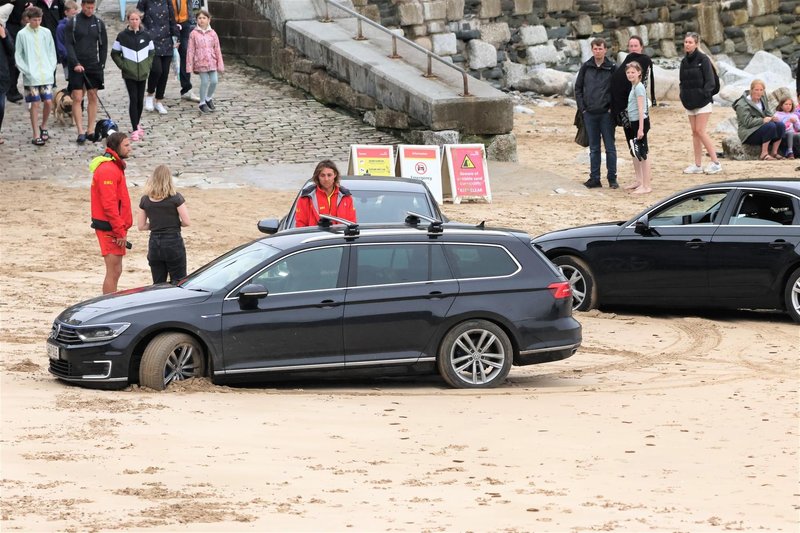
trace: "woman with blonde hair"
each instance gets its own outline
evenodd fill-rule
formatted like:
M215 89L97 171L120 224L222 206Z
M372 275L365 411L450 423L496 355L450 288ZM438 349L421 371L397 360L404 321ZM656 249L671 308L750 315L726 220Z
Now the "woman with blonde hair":
M775 105L769 102L764 81L755 78L750 85L750 90L745 90L743 94L734 102L733 107L736 112L738 126L737 133L742 143L750 145L761 145L760 160L766 160L783 159L778 150L785 132L785 128L779 118L774 115ZM772 144L772 151L768 150Z
M176 192L169 167L165 165L159 165L145 184L145 195L141 197L139 205L140 210L137 214L137 226L140 231L150 231L147 257L154 284L166 282L169 274L170 283L175 284L187 275L187 265L185 247L181 234L181 227L190 226L188 209L182 195Z

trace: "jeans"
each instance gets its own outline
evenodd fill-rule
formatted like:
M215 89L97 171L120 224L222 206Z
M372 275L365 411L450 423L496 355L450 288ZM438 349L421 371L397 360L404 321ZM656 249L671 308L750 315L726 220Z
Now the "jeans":
M136 130L140 122L142 113L146 82L145 80L139 81L127 79L124 79L130 101L129 106L129 116L133 130Z
M212 71L210 72L203 72L199 73L200 79L200 92L199 96L201 104L212 99L218 82L218 76L216 71Z
M0 133L2 130L2 126L4 118L5 109L6 101L6 93L2 93L1 95L0 93ZM1 49L0 53L4 53Z
M166 282L169 273L170 283L175 284L187 275L187 262L184 242L180 233L150 233L147 258L151 269L153 284Z
M163 100L166 87L169 76L170 64L173 56L169 56L155 56L152 65L149 77L147 81L147 93L151 95L154 93L157 100Z
M781 140L785 132L785 127L782 123L776 122L767 122L745 139L744 144L755 145L761 145L766 142L772 142Z
M605 147L606 157L607 178L610 183L617 181L617 154L615 144L615 125L612 117L609 112L593 114L585 111L583 118L589 141L590 155L590 181L600 182L601 153L600 148L601 137Z
M188 20L187 22L181 23L181 27L179 41L180 75L181 93L182 95L188 92L193 88L190 80L190 73L186 71L186 61L189 39L190 34L193 28Z

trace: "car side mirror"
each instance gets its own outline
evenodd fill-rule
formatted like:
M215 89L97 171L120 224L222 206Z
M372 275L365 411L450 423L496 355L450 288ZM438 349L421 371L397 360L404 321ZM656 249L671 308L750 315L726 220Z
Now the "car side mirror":
M635 233L645 236L660 235L655 229L650 227L648 217L647 215L644 215L636 221L634 228Z
M249 310L256 309L258 300L265 298L268 294L268 290L262 284L248 284L241 288L238 294L238 297L240 308L244 310Z
M257 226L260 232L271 235L276 233L279 227L279 223L278 219L263 219L258 222Z

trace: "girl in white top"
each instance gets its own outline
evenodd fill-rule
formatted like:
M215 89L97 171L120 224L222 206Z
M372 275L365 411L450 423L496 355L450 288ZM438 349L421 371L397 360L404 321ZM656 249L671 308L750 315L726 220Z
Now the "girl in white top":
M647 133L650 128L646 90L642 82L642 68L638 62L632 61L626 67L626 76L632 86L628 99L627 111L630 122L629 126L625 128L625 134L633 161L634 170L636 178L634 183L625 188L635 194L644 194L652 192L650 160L648 158L648 150Z

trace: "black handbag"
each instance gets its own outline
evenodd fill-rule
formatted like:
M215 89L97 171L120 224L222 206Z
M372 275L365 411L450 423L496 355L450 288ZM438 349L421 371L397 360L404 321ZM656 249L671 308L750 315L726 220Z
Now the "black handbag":
M574 139L577 144L583 147L589 147L589 142L588 135L586 130L582 115L580 111L576 111L576 115L574 121L574 125L578 128Z
M615 116L617 125L622 127L626 129L630 128L631 124L627 110L623 110L618 113L616 117Z

